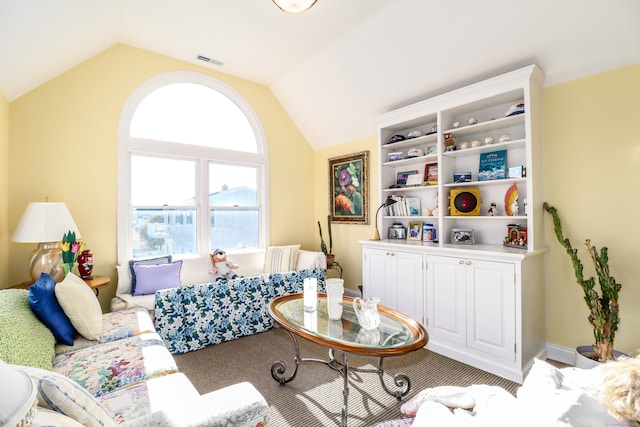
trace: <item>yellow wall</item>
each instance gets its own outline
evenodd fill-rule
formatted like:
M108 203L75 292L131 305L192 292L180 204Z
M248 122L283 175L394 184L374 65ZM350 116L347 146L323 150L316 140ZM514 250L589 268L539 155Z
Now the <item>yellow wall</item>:
M616 349L632 353L640 349L640 312L636 309L640 297L640 232L638 226L640 175L640 135L637 124L640 116L640 63L630 66L544 89L544 165L545 199L558 209L563 225L564 233L579 250L587 274L594 275L592 266L583 245L585 239L590 238L596 247L609 247L610 272L623 286L620 294L621 314L621 329L616 338ZM545 215L545 239L550 251L547 257L547 341L568 347L593 342L591 328L587 321L588 311L582 297L582 292L575 280L569 257L554 237L550 215Z
M95 274L112 276L112 285L99 295L104 309L115 291L117 195L117 139L120 116L126 100L137 87L148 79L162 73L180 70L198 71L218 78L231 86L246 98L263 123L269 147L270 171L271 244L301 243L304 249L314 246L314 225L313 210L304 207L314 205L311 192L314 156L313 151L269 89L264 86L205 68L124 45L115 45L9 104L11 109L9 132L11 147L9 163L9 231L13 230L29 201L65 201L82 234L82 238L95 256ZM10 243L9 278L1 287L29 279L26 261L34 245Z
M8 207L8 178L9 174L8 170L9 158L9 104L4 94L0 90L0 284L7 283L8 278L9 252L9 248Z
M355 290L362 282L362 255L361 246L357 241L369 239L373 235L375 220L372 216L379 205L379 188L377 168L378 161L377 136L368 137L326 149L316 151L315 160L314 192L315 198L315 220L321 222L325 243L329 244L327 234L327 216L330 212L329 201L329 175L328 158L369 150L369 225L332 223L333 249L337 261L343 268L344 286ZM320 250L320 239L316 223L315 234L316 250Z

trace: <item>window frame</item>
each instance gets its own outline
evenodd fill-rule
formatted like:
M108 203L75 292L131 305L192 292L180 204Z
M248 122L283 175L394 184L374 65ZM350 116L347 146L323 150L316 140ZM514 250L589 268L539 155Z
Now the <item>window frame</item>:
M265 132L257 114L244 97L229 85L211 76L197 72L185 71L176 71L162 74L149 79L136 88L126 101L120 117L118 136L118 157L117 256L118 264L123 264L132 258L132 237L130 232L132 223L132 207L130 190L131 180L131 155L138 155L192 160L196 160L196 199L197 255L207 256L210 251L210 218L208 171L210 162L242 166L256 167L258 176L257 194L259 211L259 231L260 251L269 246L269 172L268 155ZM237 105L245 115L256 136L257 153L253 153L201 146L131 137L129 133L132 118L137 107L148 94L163 86L175 83L192 83L208 87L226 96ZM237 252L254 252L249 249L241 249Z

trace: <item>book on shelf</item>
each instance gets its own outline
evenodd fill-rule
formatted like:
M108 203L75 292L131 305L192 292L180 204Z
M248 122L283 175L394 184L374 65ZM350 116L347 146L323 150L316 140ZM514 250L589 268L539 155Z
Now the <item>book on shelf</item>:
M505 179L506 175L506 150L499 150L499 151L480 153L479 164L478 181L483 181L501 179Z
M408 215L411 216L419 216L421 212L421 199L417 197L407 197L406 199L406 203L408 211Z
M387 207L387 214L390 216L409 216L409 211L407 205L407 198L404 196L400 196L393 195L390 197L396 201L396 203Z

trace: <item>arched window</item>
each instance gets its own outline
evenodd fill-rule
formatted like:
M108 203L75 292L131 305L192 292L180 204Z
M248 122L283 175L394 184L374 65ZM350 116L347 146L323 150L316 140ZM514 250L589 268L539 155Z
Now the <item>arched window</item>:
M264 248L268 242L267 195L268 165L264 132L255 112L237 92L227 85L209 76L190 72L174 72L155 77L141 85L127 101L120 121L118 197L118 262L170 254L180 257L189 254L206 254L217 247L227 250L248 251Z

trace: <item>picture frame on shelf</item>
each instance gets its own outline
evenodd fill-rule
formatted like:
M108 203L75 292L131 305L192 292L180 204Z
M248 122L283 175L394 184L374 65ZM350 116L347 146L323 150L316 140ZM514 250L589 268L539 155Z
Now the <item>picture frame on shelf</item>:
M368 192L369 170L369 150L328 159L329 175L329 209L332 223L369 224Z
M428 185L438 185L438 162L434 163L427 163L425 166L423 182Z
M526 177L526 170L524 166L523 165L519 165L517 166L513 166L508 168L507 178L521 178Z
M422 222L415 222L411 221L413 222L409 222L407 237L407 240L415 240L419 241L422 240Z
M456 183L471 182L472 180L472 173L470 172L455 172L453 176L453 182Z
M406 187L407 186L421 186L423 182L422 177L418 174L412 174L407 177Z
M451 231L451 244L465 244L470 245L475 244L474 230L472 229L453 228Z
M388 162L391 162L401 160L403 159L403 153L401 152L392 152L388 153Z
M409 217L410 216L420 216L421 214L421 199L418 197L407 197L406 200L407 208Z
M418 170L409 170L411 171L406 171L398 172L396 178L396 185L402 187L406 186L407 184L407 180L410 175L418 174Z
M430 155L437 154L437 143L433 142L435 143L430 143L425 146L425 155Z

